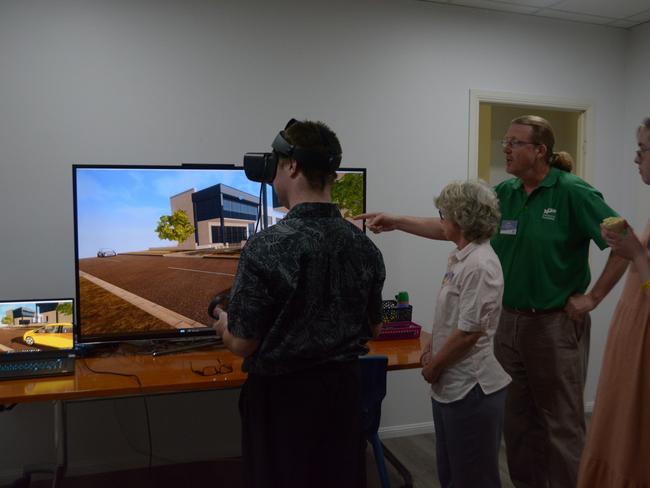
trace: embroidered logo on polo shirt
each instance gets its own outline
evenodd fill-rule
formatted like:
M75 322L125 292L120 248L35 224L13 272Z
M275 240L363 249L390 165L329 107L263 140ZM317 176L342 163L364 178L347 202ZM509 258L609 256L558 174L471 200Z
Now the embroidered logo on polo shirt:
M556 219L557 213L557 209L551 208L545 208L543 212L542 219L554 221Z

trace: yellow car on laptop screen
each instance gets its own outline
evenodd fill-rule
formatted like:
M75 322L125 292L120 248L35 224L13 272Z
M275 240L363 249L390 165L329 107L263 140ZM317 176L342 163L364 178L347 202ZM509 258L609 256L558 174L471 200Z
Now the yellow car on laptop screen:
M73 346L73 323L55 323L32 329L24 333L23 340L28 346L46 346L61 349L71 349Z

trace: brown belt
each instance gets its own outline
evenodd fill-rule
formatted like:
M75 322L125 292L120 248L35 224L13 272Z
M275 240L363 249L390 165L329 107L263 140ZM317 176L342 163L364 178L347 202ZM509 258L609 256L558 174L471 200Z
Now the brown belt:
M563 308L547 309L543 310L537 309L520 309L503 306L503 310L504 310L512 314L517 314L527 316L539 316L563 312Z

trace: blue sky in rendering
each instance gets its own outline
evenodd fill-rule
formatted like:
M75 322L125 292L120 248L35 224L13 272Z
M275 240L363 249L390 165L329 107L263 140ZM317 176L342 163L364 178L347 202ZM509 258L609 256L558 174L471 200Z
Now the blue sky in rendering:
M0 319L6 316L7 311L12 310L23 307L32 311L32 312L36 312L36 303L49 303L51 300L40 300L36 301L14 302L0 302ZM56 303L65 303L65 300L57 300Z
M118 253L145 250L152 247L163 247L176 246L175 242L159 239L154 231L161 216L171 214L170 197L191 189L198 191L220 183L255 196L259 196L260 184L249 181L241 169L216 170L194 169L187 168L163 169L152 168L138 169L126 168L76 168L78 258L94 257L100 248L110 248Z

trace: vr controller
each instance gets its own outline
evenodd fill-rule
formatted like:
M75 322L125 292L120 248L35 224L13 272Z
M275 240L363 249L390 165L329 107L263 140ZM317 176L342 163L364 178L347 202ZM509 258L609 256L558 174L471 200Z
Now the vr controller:
M229 303L229 293L223 293L214 297L208 306L208 312L209 316L216 320L219 320L219 317L215 313L215 308L219 307L224 310L227 310Z
M277 170L277 165L280 155L293 158L301 165L324 166L333 171L337 169L340 164L342 155L306 149L289 143L286 139L284 130L277 134L272 144L273 153L245 153L244 158L244 168L247 178L252 181L264 183L272 183L275 177ZM285 130L298 121L292 118L285 127Z

